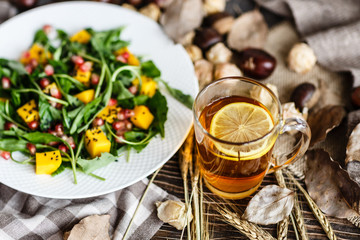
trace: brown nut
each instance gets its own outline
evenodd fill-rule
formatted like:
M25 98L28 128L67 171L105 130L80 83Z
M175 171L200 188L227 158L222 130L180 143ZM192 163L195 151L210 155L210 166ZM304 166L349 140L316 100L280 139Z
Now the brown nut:
M136 7L140 6L143 2L143 0L126 0L127 3Z
M206 59L215 64L228 62L231 60L232 56L232 51L227 48L221 41L210 48L206 53Z
M263 50L255 48L249 48L239 52L234 51L234 61L238 67L242 70L244 74L255 79L260 80L264 79L270 76L274 70L276 66L276 59L268 53Z
M185 49L187 52L192 61L194 62L203 58L202 52L200 48L195 45L187 45L185 48Z
M139 10L140 13L154 20L154 21L158 21L159 18L161 13L159 6L154 3L151 3L147 5Z
M195 44L201 48L202 50L206 50L215 44L222 41L222 37L221 36L215 29L211 28L200 28L202 29L197 29L195 35L194 40L194 44Z
M225 10L226 4L226 0L204 0L203 7L207 15L210 14L218 12L221 12Z
M220 63L215 66L214 76L214 80L216 80L224 77L235 76L242 76L242 72L241 71L235 64L229 63Z
M206 85L210 83L213 79L213 64L208 61L204 59L199 59L201 60L197 60L194 64L195 73L197 78L198 78L200 89L201 89Z
M222 35L223 35L229 32L231 29L235 19L234 18L233 16L226 12L219 12L210 15L204 18L203 23L204 26L211 27L215 29L216 31Z
M353 106L353 107L357 109L360 108L360 87L357 87L353 89L351 95L351 102Z
M307 82L301 84L295 88L291 96L290 100L295 103L296 108L298 108L302 112L305 107L309 109L313 107L318 101L320 97L320 91L311 83L307 83Z

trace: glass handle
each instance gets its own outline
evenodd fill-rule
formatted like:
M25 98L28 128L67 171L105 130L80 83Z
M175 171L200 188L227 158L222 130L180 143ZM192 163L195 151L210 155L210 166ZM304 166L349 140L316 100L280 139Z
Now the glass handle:
M280 132L280 134L287 132L293 131L297 131L301 133L302 135L295 146L292 152L282 154L276 158L276 163L280 162L282 164L278 165L275 165L271 168L269 169L268 173L273 173L275 170L284 168L285 167L301 158L304 155L308 148L310 143L311 136L311 132L310 128L307 123L307 122L302 119L298 118L289 118L285 120L285 123L282 128Z

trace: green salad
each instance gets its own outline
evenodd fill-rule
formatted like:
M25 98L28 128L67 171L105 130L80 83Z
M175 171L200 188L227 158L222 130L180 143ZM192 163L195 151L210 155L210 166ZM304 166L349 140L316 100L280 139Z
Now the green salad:
M130 149L134 149L138 152L145 148L151 139L156 135L165 136L164 124L167 119L168 108L166 99L159 89L161 85L174 97L188 107L192 106L192 97L170 87L161 77L160 71L151 60L146 60L133 54L128 47L130 43L119 38L123 27L104 31L95 31L91 28L83 29L72 35L47 25L36 32L31 46L19 57L19 61L0 59L0 78L2 82L0 89L0 155L6 159L11 159L20 164L35 164L35 173L57 175L67 168L72 169L75 183L77 171L104 180L103 177L95 175L93 171L116 161L117 157L123 154L128 158ZM28 157L26 160L20 161L12 156L13 151L20 151Z

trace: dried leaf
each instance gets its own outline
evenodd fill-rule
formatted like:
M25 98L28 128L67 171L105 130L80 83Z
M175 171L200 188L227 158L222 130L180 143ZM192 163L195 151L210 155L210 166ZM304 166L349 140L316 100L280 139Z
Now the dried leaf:
M350 135L346 150L346 157L345 162L347 170L350 176L353 180L359 184L360 184L360 124L357 124Z
M311 129L312 138L311 139L310 146L313 146L315 144L324 140L329 132L340 124L346 115L345 109L341 106L329 105L319 110L314 113L309 114L308 123Z
M262 48L264 45L267 38L268 32L268 28L266 23L261 13L257 10L254 10L243 14L237 18L233 24L228 36L227 41L229 47L236 50L240 51L248 47Z
M201 25L204 14L201 0L174 0L165 10L160 19L160 22L163 26L164 30L168 36L172 38L174 41L179 42L185 35Z
M82 219L79 223L74 226L70 232L66 232L64 235L64 240L85 240L89 239L96 240L110 240L109 233L108 234L109 229L110 223L109 224L110 215L92 215Z
M286 218L290 214L294 204L294 192L286 188L282 188L276 185L268 185L258 192L250 201L244 213L243 218L249 221L257 224L261 224L265 225L277 223Z
M347 136L351 136L350 135L353 130L360 122L360 110L356 110L349 113L347 117Z
M355 210L350 207L356 207L360 199L360 188L358 184L351 180L347 172L343 169L342 169L338 163L332 160L328 153L321 149L309 151L306 155L307 170L305 176L305 181L307 188L309 194L323 212L328 215L340 218L347 218L360 215Z

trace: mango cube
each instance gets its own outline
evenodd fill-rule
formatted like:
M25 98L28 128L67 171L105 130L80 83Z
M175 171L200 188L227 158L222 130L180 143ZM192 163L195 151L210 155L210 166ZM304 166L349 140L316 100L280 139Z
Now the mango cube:
M85 104L86 104L90 102L94 99L95 91L94 89L88 89L90 90L86 90L75 95L75 97L79 99L79 100Z
M157 83L151 78L145 76L141 76L142 84L140 92L140 94L150 96L148 97L153 97L156 91L157 87ZM139 85L139 81L137 78L132 81L133 85L137 86Z
M91 38L91 37L90 33L83 29L83 30L80 31L76 33L72 36L71 35L70 41L73 42L77 42L83 44L85 44L89 42Z
M20 60L21 63L26 64L30 63L30 61L34 59L35 60L39 63L43 63L47 61L48 58L49 60L52 56L50 52L44 50L43 46L42 46L36 43L34 43L30 49L22 55L21 59Z
M59 91L57 86L55 82L52 83L46 86L43 90L44 93L49 94L51 93L51 89L53 89L53 88L58 90Z
M88 152L92 158L99 156L104 152L110 152L111 143L107 138L103 131L99 128L94 128L86 131L85 136L85 147Z
M117 114L121 111L121 107L111 106L107 106L96 116L100 118L101 118L111 124L112 123L113 123L116 118L117 120Z
M73 77L76 79L80 82L87 86L91 85L90 84L91 71L84 72L79 69L78 68L76 76Z
M147 107L143 105L139 105L134 108L135 115L130 118L133 124L139 128L146 130L148 129L152 122L154 118L154 117L148 108L149 107Z
M54 151L41 153L36 153L36 174L51 174L57 170L60 166L62 162L62 160L61 155L59 150Z
M128 55L127 62L129 65L139 66L140 64L140 62L138 58L133 54L129 51L127 47L124 47L120 49L115 52L116 57L117 56L122 55L125 53L129 54Z
M37 110L37 106L35 102L35 100L30 100L29 102L17 109L17 112L20 117L24 120L24 122L28 123L39 120L39 114Z

